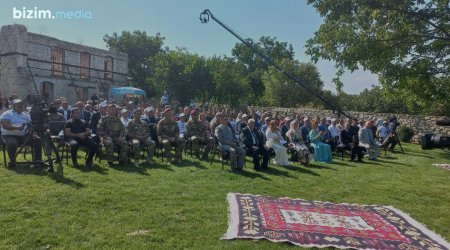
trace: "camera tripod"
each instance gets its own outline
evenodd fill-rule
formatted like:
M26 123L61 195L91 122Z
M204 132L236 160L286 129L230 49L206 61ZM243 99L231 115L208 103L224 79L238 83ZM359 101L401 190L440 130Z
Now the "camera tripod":
M402 153L404 153L404 150L401 144L399 137L397 133L395 130L390 133L389 133L385 140L381 145L387 149L387 146L391 137L394 137L401 150ZM394 149L390 149L393 151L394 151Z
M53 172L53 165L54 161L57 162L61 162L61 158L58 151L56 147L52 141L47 131L41 126L31 124L31 126L27 125L27 129L26 138L23 144L19 148L15 155L16 158L24 149L34 137L40 138L42 141L42 145L43 152L46 157L46 161L38 161L35 157L34 146L31 147L32 161L21 162L17 162L18 165L27 165L31 167L37 165L43 165L48 167L47 170L49 172ZM52 158L52 152L55 152L55 158Z

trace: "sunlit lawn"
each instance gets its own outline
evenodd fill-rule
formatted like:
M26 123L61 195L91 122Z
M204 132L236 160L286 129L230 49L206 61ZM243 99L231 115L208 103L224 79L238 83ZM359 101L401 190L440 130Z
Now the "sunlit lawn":
M63 166L63 176L46 174L41 168L30 169L22 166L19 170L0 167L0 248L10 249L51 248L86 249L109 248L134 249L250 249L278 249L298 247L285 243L274 243L264 240L236 240L228 241L219 239L227 230L227 211L226 194L230 192L246 193L344 203L391 205L403 211L445 238L450 240L450 171L435 167L431 163L450 163L450 153L440 150L422 151L418 145L403 145L407 153L389 153L374 162L355 163L349 161L348 156L343 161L335 157L334 164L316 164L306 167L297 164L288 167L272 166L266 171L255 173L248 158L245 172L237 174L222 170L219 161L212 164L192 159L187 155L182 166L164 166L159 158L156 165L136 168L132 165L110 168L98 163L91 169ZM126 235L139 230L148 230L142 235Z

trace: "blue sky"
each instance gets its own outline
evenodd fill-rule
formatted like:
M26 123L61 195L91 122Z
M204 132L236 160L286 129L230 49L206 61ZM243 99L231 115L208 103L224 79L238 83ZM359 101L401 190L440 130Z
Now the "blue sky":
M241 35L257 40L261 36L277 37L279 41L287 42L293 45L296 58L302 62L309 62L309 57L304 54L306 42L320 26L322 20L311 6L306 5L306 0L193 0L151 0L145 1L131 0L127 1L105 0L83 0L71 1L67 0L11 1L0 0L0 26L17 23L26 25L29 31L55 37L59 39L100 48L106 48L102 38L106 34L119 33L123 30L144 30L150 35L154 35L159 31L166 39L164 44L173 50L176 46L187 48L191 52L208 57L215 55L231 55L231 50L238 40L213 21L207 24L201 24L198 18L200 13L205 9L210 9L214 15ZM39 10L51 10L53 14L58 11L82 11L85 15L91 13L92 19L13 19L13 7L21 11L24 6L27 10L34 10L35 6ZM357 93L378 83L377 77L369 72L359 71L352 74L346 73L342 78L344 85L344 90L348 93ZM317 65L326 89L334 90L334 86L331 80L334 76L335 70L331 62L321 61Z

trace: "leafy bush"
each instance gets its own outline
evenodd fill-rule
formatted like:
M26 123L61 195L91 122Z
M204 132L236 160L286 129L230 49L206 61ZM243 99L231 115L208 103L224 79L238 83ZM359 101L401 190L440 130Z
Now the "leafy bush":
M410 142L414 135L414 130L412 128L404 126L400 126L402 127L399 127L397 132L398 132L399 139L403 142Z

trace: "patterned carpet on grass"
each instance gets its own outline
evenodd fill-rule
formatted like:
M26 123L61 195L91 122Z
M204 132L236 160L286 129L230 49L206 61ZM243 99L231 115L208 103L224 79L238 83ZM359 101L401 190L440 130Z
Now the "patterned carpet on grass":
M450 164L432 164L432 165L448 170L450 170Z
M450 244L441 237L429 230L406 214L390 206L359 205L353 204L336 204L328 202L312 201L300 199L278 198L247 194L229 193L227 197L229 205L229 223L227 232L222 239L248 238L253 239L265 239L276 242L289 242L304 247L326 247L365 249L450 249Z

